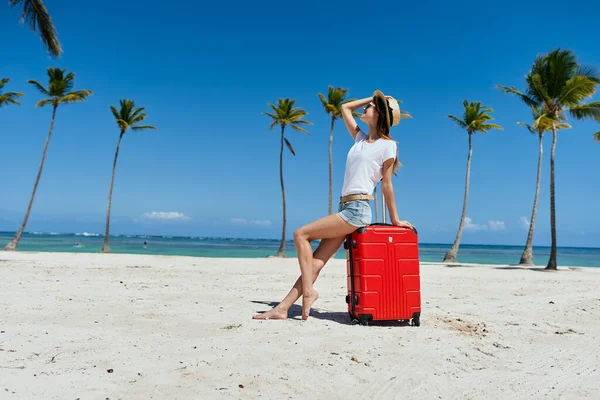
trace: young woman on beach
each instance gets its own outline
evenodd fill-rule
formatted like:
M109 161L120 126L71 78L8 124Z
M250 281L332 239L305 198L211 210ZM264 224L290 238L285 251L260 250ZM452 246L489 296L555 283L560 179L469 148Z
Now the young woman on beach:
M298 256L301 274L288 294L279 304L269 311L254 316L253 319L287 319L288 310L302 295L302 319L307 320L312 305L318 299L318 294L313 285L322 269L328 261L338 250L344 241L346 236L359 228L370 224L372 217L369 200L373 200L372 194L378 182L382 180L381 191L385 197L391 223L403 227L414 228L411 223L399 219L396 209L392 181L392 173L400 164L397 158L397 145L390 135L390 128L400 122L400 109L396 100L376 89L372 97L345 103L342 107L342 115L346 126L355 142L348 153L342 191L339 206L339 212L322 218L300 228L294 232L294 241ZM352 112L364 106L360 120L368 126L368 134L364 133L357 125ZM310 242L321 238L320 244L313 254Z

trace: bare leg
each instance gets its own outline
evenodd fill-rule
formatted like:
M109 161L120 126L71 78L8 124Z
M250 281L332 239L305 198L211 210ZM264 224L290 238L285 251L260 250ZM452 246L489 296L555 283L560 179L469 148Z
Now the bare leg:
M295 283L285 298L276 306L270 311L253 316L254 319L287 319L288 310L302 295L302 276L300 276ZM328 261L335 253L339 249L345 238L345 236L341 236L343 237L324 239L322 240L313 255L313 271L314 283L322 269Z
M302 320L308 319L311 306L318 299L318 292L314 290L313 283L316 279L313 269L313 256L310 241L317 239L323 239L341 237L353 232L358 228L346 222L338 214L332 214L311 223L300 228L294 232L294 240L298 255L298 259L302 277Z

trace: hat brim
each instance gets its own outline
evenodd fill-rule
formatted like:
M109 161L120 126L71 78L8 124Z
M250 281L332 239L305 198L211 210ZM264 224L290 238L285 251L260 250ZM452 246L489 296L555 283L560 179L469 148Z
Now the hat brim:
M378 110L380 110L384 117L386 122L386 125L389 131L391 124L388 108L388 103L386 99L384 94L379 90L375 90L373 94L373 98L377 106Z

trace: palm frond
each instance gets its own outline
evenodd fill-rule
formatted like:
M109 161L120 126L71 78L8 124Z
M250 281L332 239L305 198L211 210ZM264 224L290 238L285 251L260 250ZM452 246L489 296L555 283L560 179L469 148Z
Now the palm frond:
M291 123L292 125L297 124L301 124L312 125L312 122L305 120L294 120Z
M464 99L463 104L464 110L462 119L452 115L447 115L447 118L451 119L460 127L467 130L469 134L478 132L487 133L487 130L492 129L504 129L498 125L487 123L493 119L489 113L493 112L493 109L484 105L479 102L469 102Z
M29 25L31 31L36 32L36 28L39 29L41 40L45 47L53 56L58 58L63 50L57 36L56 29L48 12L45 6L41 0L9 0L9 5L12 7L22 4L23 8L21 16L21 22Z
M117 117L116 122L120 129L123 134L129 127L129 124L124 120L120 118L118 118Z
M328 103L326 98L325 97L322 93L318 93L318 96L321 101L323 106L326 107Z
M135 118L131 118L130 116L129 123L130 125L134 125L139 123L143 121L147 116L146 112L141 114L137 115Z
M544 76L546 79L542 84L547 89L546 91L549 97L555 99L561 96L569 79L575 75L579 69L575 56L571 50L565 50L557 49L552 51L544 57L542 62L544 73L539 75L543 78Z
M111 105L110 108L111 111L116 120L119 120L121 117L119 113L119 112L116 107Z
M130 128L134 131L145 130L151 129L152 130L156 130L157 128L153 126L147 125L145 126L134 126Z
M573 127L569 124L565 123L559 123L554 125L556 130L569 129Z
M0 107L4 107L3 106L12 104L17 105L21 105L21 103L14 98L9 96L12 93L8 93L4 95L0 95Z
M145 120L147 114L143 112L145 107L136 108L134 100L124 99L120 99L119 102L120 108L118 109L114 106L110 106L111 111L117 122L122 132L124 132L129 129L137 131L142 130L151 129L156 130L156 127L148 125L135 125Z
M24 96L24 94L19 92L2 92L3 87L11 80L8 78L4 78L0 80L0 107L11 104L21 105L21 103L16 99Z
M537 133L539 133L530 125L522 122L518 122L515 124L519 125L524 126L529 132L534 134Z
M296 155L294 150L291 144L287 139L288 138L284 138L285 143L290 152L295 156Z
M287 98L283 99L279 98L278 101L277 106L269 103L268 105L275 113L263 112L263 113L271 118L272 122L269 128L272 130L274 126L278 125L285 126L289 125L295 130L309 134L306 130L297 125L309 125L313 123L303 119L307 114L307 112L301 108L295 107L294 108L295 100Z
M591 80L597 84L600 84L600 70L599 72L596 68L585 66L580 66L577 75L585 76L586 77Z
M43 107L50 104L54 105L54 100L52 99L46 99L39 101L36 105L36 107Z
M570 107L569 110L570 114L576 119L580 120L589 118L600 119L600 101L590 103L586 104L582 104Z
M71 72L67 73L66 69L52 67L48 68L47 67L48 85L47 91L48 89L49 96L58 97L62 97L71 92L73 88L75 80L75 74Z
M495 86L501 89L506 93L511 94L513 94L519 97L524 103L530 107L534 107L538 105L538 102L534 99L524 94L517 89L513 87L508 87L500 85Z
M542 75L538 74L530 74L526 76L526 82L528 86L526 92L527 96L533 99L538 103L535 104L544 104L549 105L552 103L552 99L548 93L548 89L545 85L545 79Z
M82 102L86 100L86 98L92 94L92 92L88 90L78 90L80 91L71 92L61 97L59 100L60 103L69 103Z
M137 116L145 110L145 107L141 107L136 109L131 113L130 119L132 119L132 120L137 118Z
M487 131L492 129L503 130L503 127L499 125L495 124L482 124L477 127L479 128L475 130L485 134Z
M345 99L348 89L339 87L335 88L329 84L327 99L322 93L318 93L318 96L324 108L325 112L335 118L339 118L341 115L341 107L346 101Z
M593 135L594 139L596 142L600 142L600 132L598 132Z
M43 87L40 83L34 80L28 80L28 83L32 84L40 93L46 96L50 96L50 95L47 89Z
M270 117L275 120L279 118L278 115L271 113L265 112L261 113L264 114Z
M293 129L307 134L310 135L310 133L308 131L301 127L295 125L291 125L292 130Z
M280 118L279 113L280 115L281 110L277 107L271 104L268 104L269 107L274 111L277 116L276 118Z
M557 103L569 106L577 105L594 94L598 83L586 76L580 75L574 76L565 83L564 90L557 99Z
M460 127L464 129L468 128L467 127L467 125L464 121L457 117L452 115L447 115L447 118L451 119Z

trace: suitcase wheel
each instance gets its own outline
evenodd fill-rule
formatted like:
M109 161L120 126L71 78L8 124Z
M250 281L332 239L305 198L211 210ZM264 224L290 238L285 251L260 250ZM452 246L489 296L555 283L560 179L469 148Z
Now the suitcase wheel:
M355 325L359 324L359 320L357 319L352 319L351 324L351 325Z
M412 326L420 327L420 312L415 312L413 315L412 322Z

